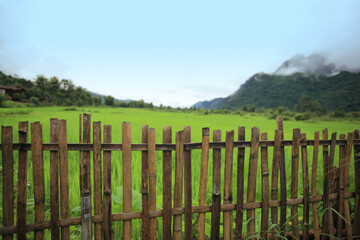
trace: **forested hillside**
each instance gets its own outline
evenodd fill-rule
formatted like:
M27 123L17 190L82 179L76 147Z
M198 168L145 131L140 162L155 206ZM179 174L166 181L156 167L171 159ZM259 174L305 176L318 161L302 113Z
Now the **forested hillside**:
M343 71L335 75L329 76L323 76L300 73L296 73L289 75L275 75L259 73L254 75L243 84L235 93L230 96L219 106L214 107L209 100L204 106L203 102L198 103L194 106L210 109L205 106L211 106L210 108L240 109L244 106L249 105L253 105L258 108L276 108L281 106L291 110L298 110L304 107L304 100L311 107L317 108L318 111L332 111L340 107L347 111L360 111L360 73L354 73ZM217 101L215 98L213 101Z

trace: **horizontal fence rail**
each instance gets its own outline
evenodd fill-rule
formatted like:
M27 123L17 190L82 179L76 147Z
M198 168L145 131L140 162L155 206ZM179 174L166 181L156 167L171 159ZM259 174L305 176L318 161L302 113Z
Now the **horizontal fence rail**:
M337 238L360 239L360 142L358 129L346 135L333 133L329 136L327 129L322 131L321 140L319 132L315 132L313 141L298 129L294 129L292 140L284 140L282 117L278 117L274 140L268 140L268 135L256 127L252 128L250 141L245 141L245 127L239 127L236 135L234 131L225 132L225 141L221 141L221 130L214 130L210 141L210 128L202 128L202 142L191 142L191 128L187 127L173 135L171 127L164 127L162 143L155 143L155 130L143 125L140 143L132 143L131 123L122 123L122 143L112 143L112 125L101 126L101 122L91 122L91 115L83 114L79 119L79 143L68 143L66 120L50 119L50 143L43 143L42 125L38 122L33 123L19 122L19 143L13 143L13 127L2 126L0 147L2 164L2 219L0 233L4 239L26 239L29 232L34 232L34 239L45 239L45 229L51 229L51 239L71 239L70 226L81 226L82 239L113 239L118 234L114 230L114 223L122 221L122 239L133 239L133 220L141 219L141 239L156 239L159 233L164 239L256 239L285 238L304 239L333 239ZM72 197L69 193L69 151L79 151L79 191L81 214L77 217L70 217L69 203ZM123 212L115 214L112 209L114 184L111 179L113 155L114 151L121 151L122 180ZM132 151L141 151L141 211L133 211L133 188ZM33 177L34 223L27 223L27 177L31 173ZM50 188L45 191L44 162L44 151L50 151ZM192 167L198 163L200 171L197 200L194 196ZM158 193L156 179L162 179L162 208L158 209L156 202ZM156 176L157 151L162 151L162 176ZM318 194L316 182L320 179L323 185L322 194ZM200 160L192 157L192 150L201 150ZM45 206L45 193L49 195L50 207ZM158 227L158 217L162 218L162 231ZM50 217L44 217L47 207L50 211ZM207 199L206 195L211 195L211 205ZM206 224L211 226L211 231L206 231ZM212 192L207 191L207 186L212 186ZM32 169L26 169L32 161ZM261 202L256 195L261 194ZM291 149L291 154L284 149ZM349 192L350 187L356 191Z

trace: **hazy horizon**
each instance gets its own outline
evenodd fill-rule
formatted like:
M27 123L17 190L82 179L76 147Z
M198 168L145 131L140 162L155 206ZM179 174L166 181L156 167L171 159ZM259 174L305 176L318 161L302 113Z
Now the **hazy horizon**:
M59 2L37 1L25 2L0 0L0 71L30 79L42 74L48 77L55 76L72 80L75 84L86 88L90 91L123 99L143 100L157 104L186 107L200 101L231 95L247 78L258 72L273 73L285 61L298 54L308 56L315 53L325 56L327 62L354 68L360 67L360 30L357 26L360 22L360 1L270 1L253 1L245 3L238 1L224 1L220 3L205 1L195 1L169 2L163 1L141 2L129 2L107 1L95 4L87 1L63 1Z

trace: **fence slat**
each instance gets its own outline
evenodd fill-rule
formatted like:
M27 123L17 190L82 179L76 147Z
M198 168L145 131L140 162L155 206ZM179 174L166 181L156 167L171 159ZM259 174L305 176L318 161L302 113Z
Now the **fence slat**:
M220 216L221 194L220 186L221 172L221 148L214 148L213 151L213 184L212 205L211 228L211 234L210 239L213 240L219 239L220 229ZM220 142L221 140L221 131L219 130L214 130L213 133L213 141L216 142Z
M299 157L300 135L300 129L294 129L293 132L292 153L292 162L291 169L292 167L291 178L291 198L295 200L298 196L298 179ZM291 217L292 233L295 239L299 239L299 233L298 212L298 207L296 206L292 206L291 209Z
M91 206L91 195L90 162L90 151L83 151L82 154L82 188L81 193L82 191L81 202L81 209L82 231L82 240L92 239L91 211L92 207ZM83 114L83 143L90 143L91 114Z
M83 171L82 160L83 158L82 153L83 153L80 149L79 154L79 180L80 192L80 196L84 195L83 194ZM82 114L79 114L79 143L82 143L82 133L83 135L82 128Z
M149 204L148 183L148 151L142 151L141 160L142 164L141 173L141 181L142 207L142 239L147 240L145 239L150 239L150 229ZM143 127L142 125L142 143L148 143L148 125L144 125Z
M111 201L111 190L112 192L111 183L111 151L103 151L103 167L104 175L103 173L104 179L103 178L104 184L104 191L103 195L104 203L104 211L103 209L104 217L104 239L108 240L112 239L112 227L111 206L112 208ZM111 138L111 130L112 126L110 125L104 125L103 142L106 143L111 143L112 139Z
M131 169L131 123L122 122L122 143L123 149L122 153L123 169L123 213L132 212L132 183L131 174L132 176ZM132 220L128 220L123 222L123 240L130 240L132 237Z
M2 136L2 163L3 185L3 226L14 226L14 175L13 162L14 164L13 155L13 128L6 126L2 126L1 130ZM2 237L4 240L13 239L13 234Z
M261 157L262 189L262 203L261 224L261 238L264 239L268 239L268 233L269 209L269 179L268 158L268 151L267 147L261 147ZM262 133L261 136L261 140L267 140L267 133Z
M60 196L61 214L61 218L64 219L69 218L70 215L69 210L69 191L68 168L68 163L67 140L67 131L66 120L59 120L59 137L58 141L59 145L59 156L60 178ZM69 227L61 227L61 235L62 239L70 239L70 231Z
M242 239L243 216L244 191L244 169L245 151L245 147L239 147L238 149L237 162L237 196L236 217L236 232L235 230L236 239ZM245 127L238 127L238 141L245 141Z
M93 153L93 165L94 187L94 214L97 215L101 215L102 213L102 174L101 151L101 122L93 122L93 144L94 148ZM101 240L102 238L102 224L100 223L96 223L94 227L95 227L95 232L94 230L96 240Z
M358 145L354 145L354 159L355 185L355 203L354 218L354 222L353 226L360 226L360 146ZM359 237L355 238L356 239L360 239L360 234L360 228L358 227L354 227L353 231L353 235L355 236L359 236ZM355 131L354 132L354 140L359 140L359 131L357 130Z
M185 210L185 239L191 239L192 237L192 182L191 161L191 150L185 150L184 153L184 194L185 200L184 198ZM186 126L185 128L184 126L184 142L186 143L190 143L191 141L191 128L190 126Z
M348 191L349 183L349 171L351 158L352 152L352 148L354 136L353 133L348 133L346 147L346 163L344 179L344 193L345 195ZM351 221L350 210L349 201L347 198L344 202L344 207L345 219L347 220L345 224L347 239L352 239L352 234Z
M336 220L337 222L337 228L336 235L339 240L342 236L342 231L344 222L343 221L342 216L344 216L344 179L345 175L346 155L345 145L339 145L339 177L338 181L339 185L338 193L339 191L338 198L338 211L341 216L337 216ZM339 138L343 140L347 138L346 137L345 134L340 134Z
M163 151L163 238L166 239L171 239L171 221L172 193L172 152L170 151ZM172 141L172 127L164 127L163 130L163 143L171 143Z
M232 202L232 186L233 164L233 156L234 134L234 130L227 132L226 133L225 158L224 177L224 199L223 203L226 204L231 204ZM225 240L234 238L233 237L233 216L232 211L224 211L223 214L223 229L224 235L223 239Z
M175 176L174 203L174 207L177 208L182 207L183 185L183 158L184 144L184 140L183 131L180 131L176 133L176 150L175 171ZM174 236L174 240L181 240L182 238L182 215L175 215L174 218L174 230L173 228Z
M34 190L35 212L35 223L42 223L45 219L45 201L44 178L43 154L42 149L42 126L39 122L31 123L31 143L33 166L33 174ZM39 231L35 231L35 240L44 239L44 229Z
M281 155L281 147L280 149L281 143L281 131L279 130L275 130L274 142L273 157L272 167L271 184L271 200L278 200L278 188L279 180L278 182L279 174L279 166ZM278 209L278 207L271 208L271 223L277 225L278 223Z
M27 151L23 150L19 150L18 163L18 170L17 203L17 238L18 240L22 239L26 239L26 222L27 188L27 155L28 157ZM18 129L19 137L19 143L26 143L28 140L28 122L19 122L19 131ZM53 239L55 239L55 232Z
M330 192L331 190L333 175L333 167L335 151L336 143L336 139L337 133L335 132L336 133L332 133L331 140L330 149L330 153L327 164L327 169L326 167L328 174L329 184ZM328 213L327 217L328 217L327 221L329 234L331 237L329 238L333 239L335 235L334 227L334 223L332 205L332 203L329 199L325 205L326 208Z
M250 153L249 168L247 196L247 201L248 203L255 202L256 192L257 169L258 161L259 139L260 132L259 128L255 127L253 127L251 133L251 146ZM251 239L256 239L255 224L255 210L247 210L247 222L248 220L247 229L247 236L255 236L250 238Z
M203 206L206 205L206 191L207 183L208 167L209 145L209 128L203 128L202 131L202 148L200 177L199 198L199 206ZM200 213L199 215L198 228L198 239L201 240L205 240L205 213Z
M59 185L58 181L59 177L59 152L56 150L50 152L50 195L51 217L51 240L59 239L60 235L59 230ZM54 118L50 120L50 143L58 143L59 139L59 120Z
M208 173L209 151L209 134L210 136L209 128L203 128L202 130L202 134L201 155L201 161L200 178L199 199L199 206L205 206L206 204L206 193L207 177ZM205 213L199 213L199 219L198 230L199 240L205 240Z
M302 144L301 149L302 162L303 180L303 194L304 198L303 211L303 238L304 240L308 240L309 238L309 202L310 204L309 197L309 178L308 165L307 150L307 146ZM301 136L301 140L305 140L306 138L306 134L302 132Z
M285 237L286 225L287 220L286 217L286 212L287 192L286 186L287 184L286 174L285 157L285 153L284 146L281 146L280 150L281 152L280 160L279 164L280 170L280 218L280 231L281 236ZM281 116L277 117L277 128L281 133L281 140L285 140L284 139L283 118Z
M155 210L156 208L156 182L155 161L155 129L151 128L149 128L148 137L148 150L149 172L149 206L150 210ZM157 222L156 218L151 218L150 221L150 238L151 240L155 240L156 239L157 231L156 233L157 226Z
M317 176L318 162L319 142L319 138L320 134L317 130L314 135L313 157L312 168L311 192L311 196L316 196L316 188ZM312 211L313 217L314 233L315 239L320 239L319 216L318 218L317 202L316 204L316 202L312 204Z

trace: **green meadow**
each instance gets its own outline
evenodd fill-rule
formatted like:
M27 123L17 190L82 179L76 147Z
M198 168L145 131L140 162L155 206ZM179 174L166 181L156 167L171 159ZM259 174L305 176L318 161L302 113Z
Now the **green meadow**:
M141 143L141 126L146 125L156 129L156 143L162 143L162 127L172 126L172 137L174 143L176 131L182 130L184 126L191 126L192 142L201 142L202 127L210 127L210 141L212 137L212 130L222 129L222 140L225 140L226 131L234 130L236 139L238 126L245 126L246 132L246 140L250 140L252 127L259 127L261 132L268 132L268 140L273 140L276 127L276 120L255 113L242 115L228 114L205 114L197 111L191 112L174 111L170 112L157 110L143 109L92 107L40 107L36 108L0 108L0 125L7 126L13 126L14 134L14 141L18 142L17 130L18 122L23 121L35 122L40 121L43 127L43 142L50 142L50 118L67 119L67 134L69 143L75 143L79 141L79 114L90 113L92 121L101 121L102 125L112 125L112 143L121 143L121 122L131 122L131 134L133 143ZM328 127L330 137L332 132L342 133L346 134L360 128L359 121L342 120L324 121L316 120L306 121L284 120L284 131L285 139L292 139L292 130L299 127L302 133L306 133L308 139L313 139L315 131L319 131ZM81 215L80 200L79 175L79 153L71 150L68 155L69 169L70 217L76 217ZM112 213L122 213L122 159L121 152L115 150L112 154ZM133 211L141 211L141 152L132 152L132 161ZM201 150L192 150L192 171L193 205L198 205L199 193L200 168ZM34 198L32 179L32 167L31 154L29 151L28 172L27 205L28 223L34 223ZM46 206L46 220L50 220L50 152L44 152L44 163ZM157 208L162 209L162 153L158 151L156 157L157 193ZM210 149L207 194L207 204L211 206L212 180L212 153ZM291 148L286 146L285 151L288 197L290 190ZM319 154L317 190L318 194L322 194L322 148L319 148ZM133 220L133 239L141 239L141 220ZM122 222L113 222L113 236L120 240L122 234ZM236 203L236 173L237 165L236 161L237 149L234 149L233 194ZM257 190L256 199L261 202L261 185L260 160L258 164ZM71 230L72 239L78 239L81 233L81 226L73 226ZM245 162L245 195L247 191L247 184L249 153L247 148ZM354 191L354 183L353 158L350 169L350 186L349 191ZM206 234L210 236L211 213L206 215ZM302 169L300 163L299 174L299 196L302 196ZM158 218L158 237L162 240L162 219ZM308 147L309 172L311 172L312 154L312 147ZM197 214L193 214L193 220L194 234L197 235ZM17 153L14 151L15 169L15 186L17 181ZM272 162L272 147L268 149L270 171ZM223 171L225 151L222 149L222 186L223 184ZM338 146L335 155L335 165L338 165ZM0 198L0 218L2 218L2 196ZM256 210L256 218L260 219L261 210ZM299 220L302 216L301 206L299 206ZM50 235L50 230L46 230L46 240ZM29 233L27 238L32 238L34 233ZM174 169L175 153L173 153L173 167ZM319 203L319 211L322 211L322 205ZM0 178L1 184L1 196L2 194L2 178ZM174 187L174 170L172 183ZM259 229L260 221L256 221Z

